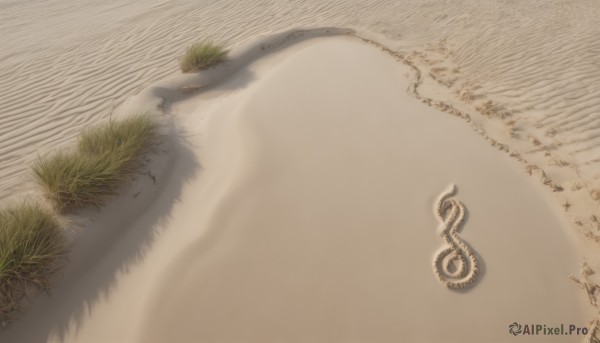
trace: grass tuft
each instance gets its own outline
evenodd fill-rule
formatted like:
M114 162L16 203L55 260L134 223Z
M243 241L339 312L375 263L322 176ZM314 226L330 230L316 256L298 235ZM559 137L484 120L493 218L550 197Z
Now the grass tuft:
M27 202L17 206L0 210L0 322L7 321L17 312L21 309L24 297L29 297L28 291L34 287L40 290L47 290L51 287L50 276L58 267L57 262L66 252L66 237L55 216L37 204Z
M34 165L33 169L38 181L43 187L47 197L59 212L63 212L84 207L91 205L98 206L102 204L106 196L115 194L119 186L140 167L142 153L146 150L155 134L156 124L148 115L135 115L121 121L113 122L97 127L85 130L79 138L77 152L58 152L52 155L40 158Z
M193 72L208 69L208 68L224 61L229 53L229 50L225 48L225 44L218 44L208 40L193 44L193 45L188 48L184 56L179 61L181 70L184 72Z

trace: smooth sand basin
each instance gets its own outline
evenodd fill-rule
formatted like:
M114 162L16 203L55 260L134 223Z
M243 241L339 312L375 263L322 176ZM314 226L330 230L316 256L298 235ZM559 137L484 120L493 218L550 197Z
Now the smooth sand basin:
M539 188L521 174L510 160L482 142L460 121L423 106L406 94L407 83L397 63L377 50L349 39L326 40L300 51L263 76L230 105L220 105L209 118L208 129L228 136L210 141L205 148L236 159L225 166L208 161L206 167L226 174L214 196L222 199L212 210L206 229L210 238L192 241L171 262L161 284L150 293L151 303L144 321L143 341L272 342L498 342L510 339L507 329L511 322L586 323L584 303L567 275L579 268L572 239L564 222L543 196ZM432 211L433 199L452 181L460 186L457 197L466 204L470 214L462 235L480 253L484 271L475 287L465 293L448 290L435 279L431 266L433 254L443 246ZM549 341L553 338L537 337L537 341ZM563 336L553 341L570 341Z
M171 108L196 109L180 113L186 144L171 144L170 159L157 187L140 203L130 197L134 189L108 206L89 230L115 226L112 243L96 254L101 260L72 265L52 298L38 301L27 315L10 330L0 334L1 342L354 342L503 342L513 339L507 332L511 322L586 325L590 318L586 298L567 277L580 268L575 239L558 210L536 182L525 177L516 162L486 144L463 122L421 104L407 94L406 68L375 48L349 38L330 38L308 42L278 54L275 63L248 66L250 78L241 87L234 77L214 92L228 94L209 101L201 96ZM478 252L483 267L477 283L468 291L449 291L433 276L432 257L444 246L433 211L434 200L452 181L460 187L456 197L468 208L469 217L460 235ZM89 255L97 240L86 236L73 255L74 261ZM115 268L141 240L145 247L126 268ZM581 337L538 337L527 341L579 341ZM152 241L140 239L155 231Z

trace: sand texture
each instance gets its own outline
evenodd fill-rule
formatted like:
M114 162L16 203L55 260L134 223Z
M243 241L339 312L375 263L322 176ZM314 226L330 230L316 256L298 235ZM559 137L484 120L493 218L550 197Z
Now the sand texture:
M28 164L37 156L57 147L68 145L83 127L106 119L113 108L135 93L175 71L178 57L189 43L205 36L236 43L258 34L305 26L352 27L392 49L402 51L420 71L423 93L429 98L444 102L443 107L454 106L467 113L477 126L496 142L524 161L523 165L559 194L558 201L569 208L568 215L578 230L593 240L600 241L600 175L597 171L600 161L597 114L600 110L598 41L600 8L594 0L561 1L407 1L392 4L384 1L305 2L301 5L267 1L238 2L159 1L131 4L125 1L102 2L49 1L19 2L4 0L0 3L0 47L0 87L2 111L0 115L0 198L5 202L35 188L26 176Z
M103 208L83 211L68 217L73 240L70 261L51 297L38 296L24 315L0 333L0 342L504 342L517 339L508 334L509 323L574 324L593 328L600 304L600 118L600 7L595 0L375 1L180 1L108 2L39 0L23 2L0 0L0 206L40 194L29 169L36 157L71 146L82 129L135 111L148 110L160 115L163 126L158 147L149 154L143 171ZM233 49L226 63L199 74L179 74L178 59L188 44L207 37L227 42ZM531 336L528 342L580 342L584 337Z
M75 261L52 297L38 300L24 318L0 336L9 341L90 342L243 342L397 342L501 342L507 340L507 325L513 321L574 322L585 324L592 315L586 299L568 275L579 267L578 239L540 184L526 177L515 160L486 143L459 119L423 105L406 91L411 83L404 75L411 69L395 61L393 57L353 37L323 37L298 41L245 67L246 81L237 74L204 92L164 103L165 112L176 115L178 133L164 143L169 161L156 162L157 185L142 179L88 223L72 256ZM448 209L462 215L462 202L470 211L460 238L477 248L478 258L465 282L474 281L467 290L454 291L439 283L430 266L440 246L439 220L432 211L435 203L442 208L437 214L449 223ZM168 78L139 96L145 100L170 94L168 88L193 80L187 76ZM89 248L112 238L109 249L93 252ZM453 182L460 186L460 194L448 189L439 200L440 191ZM574 336L554 341L581 341ZM115 227L114 232L101 232L103 227ZM542 335L530 341L548 342Z

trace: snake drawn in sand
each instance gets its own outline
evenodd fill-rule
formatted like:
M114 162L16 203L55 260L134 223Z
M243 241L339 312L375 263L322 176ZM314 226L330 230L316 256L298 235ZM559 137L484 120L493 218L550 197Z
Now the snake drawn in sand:
M454 289L460 289L469 287L476 280L479 273L479 262L473 250L458 236L458 232L463 224L465 219L465 207L460 201L450 198L457 193L457 185L451 184L439 197L435 203L434 208L434 213L442 227L441 236L449 247L442 250L434 257L433 266L434 273L441 283L447 287Z

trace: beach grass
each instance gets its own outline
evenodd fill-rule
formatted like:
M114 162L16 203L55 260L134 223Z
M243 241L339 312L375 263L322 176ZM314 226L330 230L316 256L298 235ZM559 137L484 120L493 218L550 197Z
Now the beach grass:
M229 53L229 50L225 48L224 44L216 43L210 40L199 42L194 44L189 47L184 55L179 61L181 70L184 72L193 72L208 69L208 68L224 61Z
M61 151L38 159L33 167L34 174L44 190L46 196L60 213L92 205L100 206L109 195L116 194L118 187L132 175L141 166L141 155L146 150L155 134L156 124L148 115L140 114L122 120L109 123L83 131L79 138L76 151L72 152Z
M34 287L41 290L47 290L51 285L50 277L56 271L58 259L64 256L66 249L66 237L62 228L53 214L36 203L26 202L19 205L0 210L0 322L10 320L15 313L20 310L24 297L29 296L28 291Z

